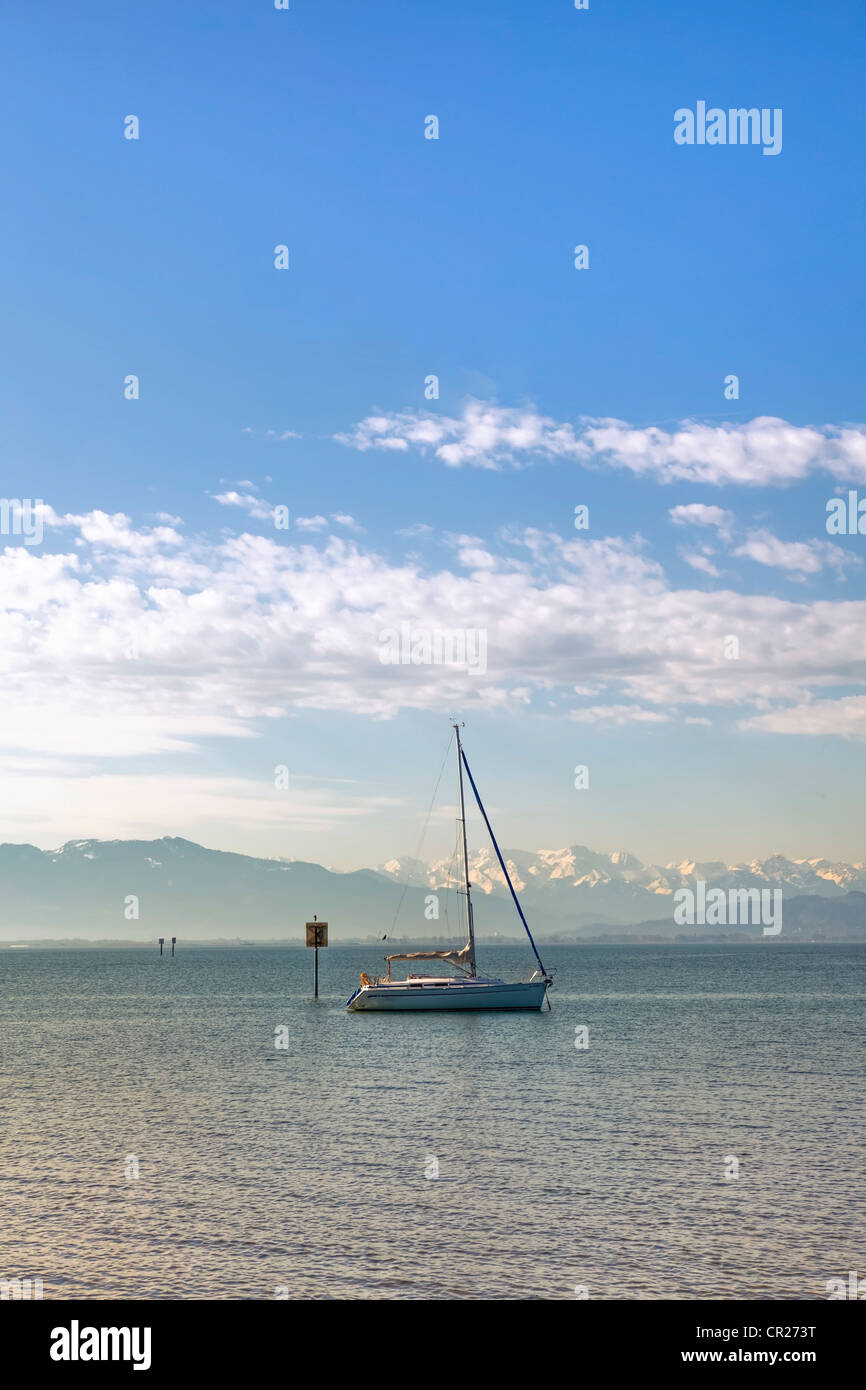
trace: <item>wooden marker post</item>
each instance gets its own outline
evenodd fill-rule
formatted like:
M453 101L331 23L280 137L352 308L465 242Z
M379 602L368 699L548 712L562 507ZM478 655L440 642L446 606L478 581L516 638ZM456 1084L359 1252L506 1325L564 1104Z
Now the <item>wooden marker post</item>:
M174 957L175 951L176 937L173 936L171 939L171 956Z
M161 957L163 954L164 938L160 937L158 940L160 952Z
M314 966L314 997L318 999L318 951L320 947L324 948L328 946L328 922L318 922L315 913L313 921L306 923L306 947L315 949Z

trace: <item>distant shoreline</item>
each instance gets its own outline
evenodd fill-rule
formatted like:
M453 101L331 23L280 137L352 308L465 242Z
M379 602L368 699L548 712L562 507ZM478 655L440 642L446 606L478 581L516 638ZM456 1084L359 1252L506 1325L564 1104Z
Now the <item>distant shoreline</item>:
M797 936L766 937L746 934L675 936L612 933L608 935L571 938L538 938L539 944L555 948L579 948L587 946L647 947L660 946L762 946L775 947L779 945L833 945L866 946L866 935L817 937ZM148 950L158 955L158 942L154 940L34 938L30 940L12 939L0 941L0 951L43 950ZM190 939L178 942L177 954L201 949L248 949L299 950L307 949L302 938L281 940L224 938ZM347 939L332 942L328 949L372 949L385 944L371 939ZM510 939L488 939L481 943L486 949L523 947L518 938ZM420 939L395 939L387 943L388 949L418 946ZM170 960L170 950L164 956Z

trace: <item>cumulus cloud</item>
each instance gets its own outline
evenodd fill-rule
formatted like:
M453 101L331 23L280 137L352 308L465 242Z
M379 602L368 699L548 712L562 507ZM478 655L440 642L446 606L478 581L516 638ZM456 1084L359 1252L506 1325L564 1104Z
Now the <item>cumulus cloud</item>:
M825 471L847 480L866 480L866 431L862 427L796 426L776 417L759 417L749 422L710 425L688 420L671 432L652 427L636 428L616 419L588 422L582 439L592 455L613 467L622 467L665 483L680 481L720 485L768 486L800 481L814 471Z
M136 556L152 555L160 549L182 546L183 538L173 525L161 525L154 528L134 528L130 518L124 513L109 514L98 509L84 514L56 514L51 507L42 507L43 524L51 528L71 528L79 531L79 544L86 543L98 552L104 549L126 552Z
M473 399L467 402L460 419L414 411L370 416L356 425L352 431L335 435L336 440L362 451L373 449L408 450L411 445L424 452L430 450L448 466L457 467L466 464L495 470L507 463L514 465L531 461L531 456L577 456L579 442L571 425L558 423L533 411L486 404Z
M529 408L504 407L470 398L459 418L412 410L369 415L350 430L333 436L341 443L364 452L370 449L429 452L451 468L466 465L490 469L526 466L538 459L566 458L582 464L621 468L666 484L678 481L716 485L768 486L796 482L819 470L846 482L866 481L866 428L856 425L797 426L775 417L759 417L747 423L707 424L686 420L673 430L633 426L622 420L582 417L578 425L553 419Z
M81 546L66 554L37 553L21 544L0 553L0 748L20 756L157 756L259 731L261 722L310 707L387 718L404 709L511 708L553 696L579 720L663 722L675 706L685 715L702 717L710 706L740 707L744 718L773 716L833 688L866 689L862 655L866 601L798 603L764 595L674 587L637 538L568 539L532 528L495 545L478 537L454 536L451 564L437 568L415 559L395 563L347 536L294 543L245 533L179 550L174 535L149 532L149 544L131 557L128 548L105 542L105 522L77 526ZM471 633L476 650L483 634L484 669L457 662L385 664L382 636L407 630L429 635ZM728 635L739 638L739 660L727 660ZM107 533L126 536L129 527L115 520ZM589 710L579 704L575 689L592 694Z
M745 556L763 565L797 573L801 575L815 574L826 568L834 569L840 576L846 567L857 566L862 563L859 557L830 542L814 540L803 542L784 542L765 529L750 532L746 539L733 553L737 556Z
M357 533L362 533L365 529L349 514L340 512L331 514L331 520L337 524L347 529Z
M726 540L730 538L734 521L733 513L717 506L695 503L678 505L670 509L668 514L673 524L680 526L714 527L721 538Z

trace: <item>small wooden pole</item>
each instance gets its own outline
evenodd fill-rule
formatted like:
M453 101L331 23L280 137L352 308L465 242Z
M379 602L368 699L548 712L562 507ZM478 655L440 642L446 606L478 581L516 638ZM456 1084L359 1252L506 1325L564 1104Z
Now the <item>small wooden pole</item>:
M319 947L328 947L328 922L318 923L317 913L313 919L305 924L306 934L306 948L314 948L315 953L314 962L314 996L316 1000L319 996L318 981L318 953Z
M171 956L174 957L175 953L175 949L176 937L173 936L171 939Z
M164 938L158 938L159 945L160 951L160 956L164 955L163 954Z

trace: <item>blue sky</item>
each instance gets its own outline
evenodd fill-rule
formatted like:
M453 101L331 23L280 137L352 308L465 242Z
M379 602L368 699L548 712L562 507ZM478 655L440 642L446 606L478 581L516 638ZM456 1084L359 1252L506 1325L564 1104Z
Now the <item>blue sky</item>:
M826 500L857 486L864 498L862 73L852 61L866 26L856 4L699 7L553 3L325 4L294 0L288 13L261 3L20 8L5 20L2 394L3 494L49 506L41 546L5 536L4 838L49 845L77 836L184 834L212 845L355 866L410 851L455 710L508 844L534 849L578 842L660 860L770 854L865 859L860 823L866 730L863 536L827 537ZM783 151L674 144L674 111L697 104L783 110ZM378 634L403 620L434 630L484 630L488 671L383 666ZM742 641L737 662L717 655L727 634ZM271 505L286 505L293 525L275 532ZM290 767L289 793L273 790L275 765ZM590 790L574 790L574 765L590 767ZM589 505L590 529L574 532L575 505ZM573 269L574 245L589 246L589 270ZM140 377L140 400L123 398L127 374ZM290 270L274 269L276 245L289 245ZM140 139L123 138L126 115L139 116ZM739 399L724 399L727 374L739 376ZM439 140L423 138L428 114L439 117ZM439 376L439 399L424 398L427 374Z

